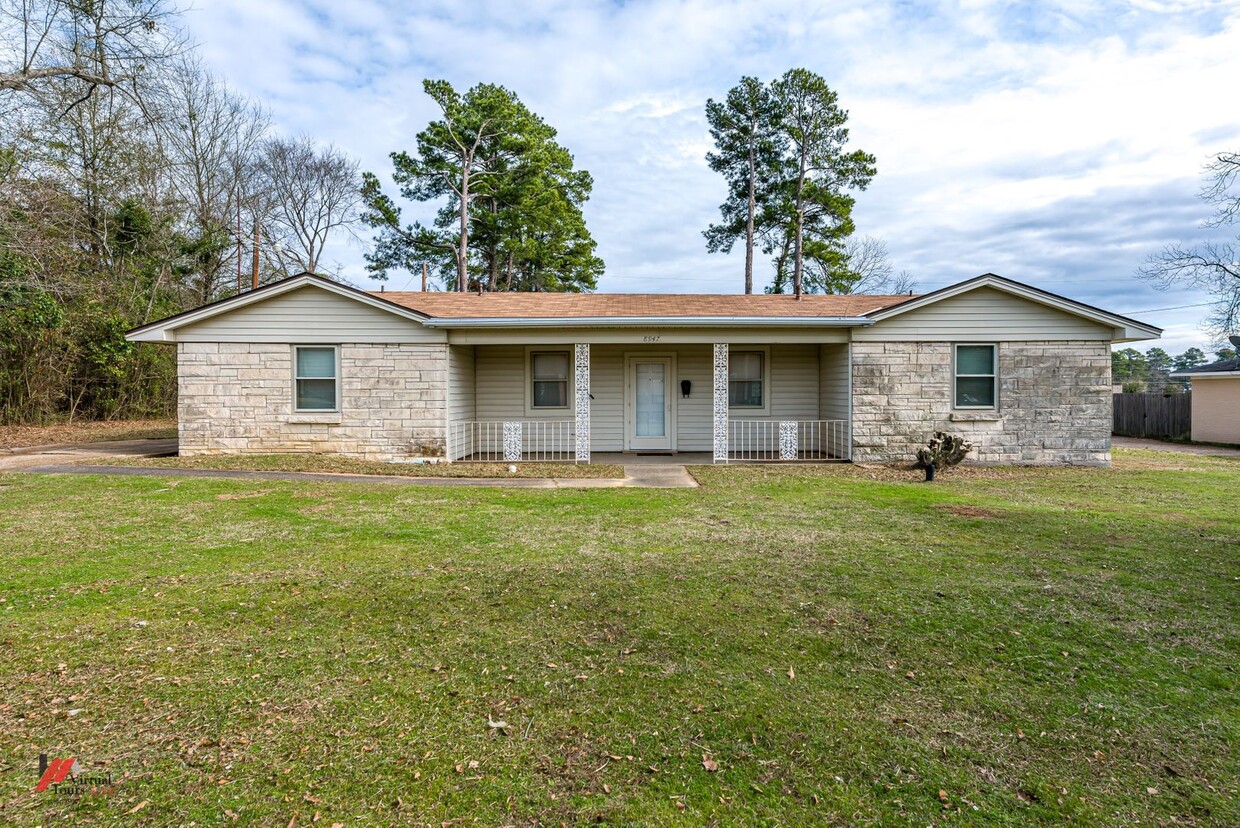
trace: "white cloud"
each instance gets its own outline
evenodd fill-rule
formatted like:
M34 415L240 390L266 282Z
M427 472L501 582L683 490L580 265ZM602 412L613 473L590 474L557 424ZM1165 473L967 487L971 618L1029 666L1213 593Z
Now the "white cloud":
M1197 294L1156 292L1131 278L1140 261L1167 241L1193 237L1205 212L1195 198L1201 164L1210 153L1240 145L1240 122L1222 96L1240 76L1240 5L1235 2L948 2L934 3L744 2L740 0L614 3L538 2L429 3L213 0L188 18L210 64L237 87L269 104L279 128L336 143L386 179L391 150L412 148L415 135L436 113L420 89L423 77L445 77L461 88L481 81L502 82L551 123L596 183L586 214L608 268L601 290L735 291L739 286L740 258L706 255L701 232L714 218L724 188L702 159L710 144L701 106L748 73L769 79L795 65L824 74L850 111L855 144L878 154L880 175L858 201L858 228L886 239L898 264L932 287L990 270L1119 310L1189 304ZM1170 351L1192 340L1197 310L1153 314L1151 322L1175 326ZM342 244L334 253L354 281L365 282L360 249ZM425 205L411 205L411 215L432 215Z

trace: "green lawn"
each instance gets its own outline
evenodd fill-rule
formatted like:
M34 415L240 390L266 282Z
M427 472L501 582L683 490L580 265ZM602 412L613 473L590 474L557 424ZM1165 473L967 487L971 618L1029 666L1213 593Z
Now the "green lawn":
M178 456L146 458L121 457L96 461L102 465L115 465L171 468L336 473L416 477L544 478L576 479L591 478L619 478L624 476L622 465L539 462L521 462L514 464L499 462L463 462L422 464L369 461L336 455L300 453L295 454L221 455Z
M960 469L926 485L909 473L853 467L697 468L702 490L485 490L180 479L0 475L0 825L302 825L476 824L751 825L858 824L1240 824L1237 689L1240 654L1240 461L1119 451L1117 469ZM110 771L117 787L98 796L33 795L40 750Z

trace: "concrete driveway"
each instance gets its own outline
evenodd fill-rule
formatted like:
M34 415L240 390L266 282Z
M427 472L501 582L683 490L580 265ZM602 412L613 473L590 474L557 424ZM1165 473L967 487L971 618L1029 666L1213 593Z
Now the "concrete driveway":
M1214 456L1240 459L1240 449L1214 446L1167 442L1157 440L1116 436L1112 438L1112 447L1123 448L1131 448Z
M169 456L176 454L178 446L177 438L166 438L49 445L0 450L0 471L16 471L49 464L66 465L88 462L106 457L130 457L135 458Z

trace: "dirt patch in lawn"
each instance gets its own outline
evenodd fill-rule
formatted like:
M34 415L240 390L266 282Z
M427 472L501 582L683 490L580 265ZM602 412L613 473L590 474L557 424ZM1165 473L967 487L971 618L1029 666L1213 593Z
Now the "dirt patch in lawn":
M177 422L171 419L134 420L60 423L44 425L0 425L0 450L57 444L144 439L162 439L177 437Z
M964 517L989 519L999 517L998 513L992 510L980 507L961 505L949 505L944 508L953 515Z

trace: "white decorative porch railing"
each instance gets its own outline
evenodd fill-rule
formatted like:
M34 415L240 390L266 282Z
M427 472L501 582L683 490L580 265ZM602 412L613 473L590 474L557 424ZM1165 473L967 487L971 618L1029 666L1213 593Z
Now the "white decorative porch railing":
M850 460L850 444L849 424L848 420L744 420L730 419L727 424L727 462L834 460Z
M479 462L578 462L578 456L574 420L512 420L508 421L457 421L449 425L449 458L454 461ZM588 454L580 458L586 463L589 459Z

